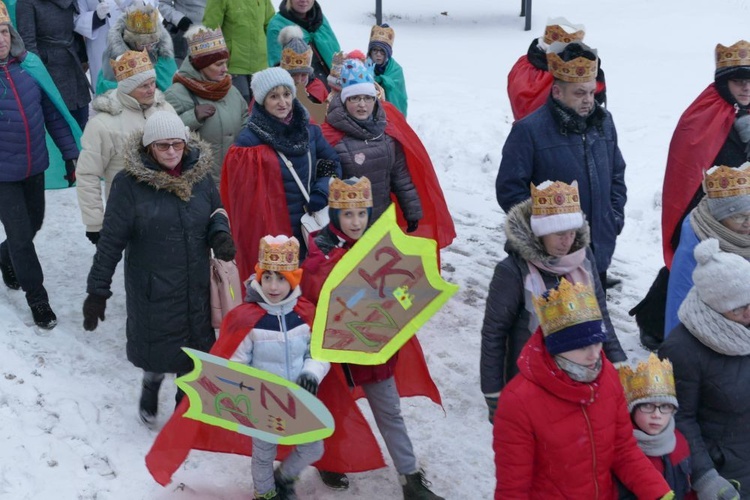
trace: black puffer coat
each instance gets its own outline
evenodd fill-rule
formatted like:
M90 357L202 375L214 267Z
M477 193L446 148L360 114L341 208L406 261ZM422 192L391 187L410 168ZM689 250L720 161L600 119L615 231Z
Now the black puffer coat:
M371 223L377 220L391 203L391 192L395 195L407 221L419 221L422 217L421 202L406 165L405 157L401 145L385 133L386 117L384 109L377 104L373 112L375 119L366 129L361 122L349 115L340 98L336 97L330 102L326 122L345 134L341 141L334 147L340 158L343 178L367 176L371 183L374 204Z
M531 203L530 199L515 206L510 212L506 220L506 230L507 240L505 250L509 255L497 265L490 285L482 331L482 341L480 367L482 393L493 394L501 390L519 371L515 361L538 323L531 327L533 305L527 304L524 282L529 272L527 262L531 260L547 261L551 259L540 239L534 235L530 227ZM614 330L608 314L605 295L601 285L592 252L587 248L585 265L594 282L597 299L608 335L604 348L607 359L614 363L627 360ZM571 253L589 245L589 227L586 222L577 232ZM548 289L558 285L559 277L540 270L541 275Z
M219 194L210 175L212 154L206 142L190 141L190 151L184 162L181 177L173 177L165 172L148 156L139 150L142 132L131 138L125 153L125 167L114 179L94 260L88 279L88 293L109 297L112 275L125 249L125 282L127 309L127 357L134 365L148 371L163 373L183 373L192 369L192 361L179 349L186 346L208 352L215 340L210 314L209 264L209 241L216 232L229 230L227 218L222 214L213 212L222 207Z

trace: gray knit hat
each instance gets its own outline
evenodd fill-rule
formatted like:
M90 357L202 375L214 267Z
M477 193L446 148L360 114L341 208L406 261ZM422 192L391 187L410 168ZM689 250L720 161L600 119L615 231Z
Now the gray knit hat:
M171 139L176 138L188 141L188 129L184 124L178 115L173 112L163 111L157 111L147 118L144 127L144 131L142 141L143 146L147 146L158 140Z
M271 67L256 73L252 75L251 87L255 101L262 105L268 92L279 86L287 86L294 96L296 92L294 81L289 72L279 67Z
M712 309L720 313L726 312L736 308L750 304L750 262L738 255L721 251L718 240L710 238L701 242L695 247L694 254L697 264L692 276L699 299Z

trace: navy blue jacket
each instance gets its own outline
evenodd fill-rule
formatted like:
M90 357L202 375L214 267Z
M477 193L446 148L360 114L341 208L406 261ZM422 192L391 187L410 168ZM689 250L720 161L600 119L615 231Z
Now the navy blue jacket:
M608 270L615 247L616 239L624 224L624 207L626 202L625 163L618 146L617 135L611 114L602 108L596 110L603 118L600 123L589 125L583 134L564 129L554 114L551 99L546 104L528 116L514 124L504 146L496 183L496 194L498 202L506 213L516 204L530 198L530 183L537 185L547 180L570 183L577 179L581 206L591 227L591 247L596 259L596 267L601 272Z
M10 182L22 180L45 171L50 166L45 136L45 126L66 160L78 158L78 150L73 136L67 123L32 76L22 68L18 58L11 56L6 65L0 64L0 88L5 89L0 94L0 156L0 182Z

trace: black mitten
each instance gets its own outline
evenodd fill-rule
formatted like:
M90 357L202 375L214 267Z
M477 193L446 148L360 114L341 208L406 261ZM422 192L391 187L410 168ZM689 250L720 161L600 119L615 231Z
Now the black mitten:
M234 259L236 253L236 249L231 236L228 232L220 231L213 236L210 245L216 258L223 261L230 261Z
M102 296L89 294L85 300L83 306L83 311L84 321L83 325L85 330L92 331L96 329L99 320L104 321L105 319L105 311L107 298Z
M68 182L69 187L72 187L76 181L76 172L75 174L76 166L76 160L65 160L65 166L66 174L64 177Z
M296 384L298 385L312 394L316 396L318 389L318 382L316 378L311 374L307 372L303 372L297 377Z
M177 26L178 29L184 32L188 30L191 25L193 24L191 20L186 16L179 21L179 22Z
M407 221L407 233L411 233L416 231L418 228L419 220L414 220L412 221Z
M100 233L98 232L92 232L86 231L86 237L90 240L92 244L97 245L98 242L100 237Z

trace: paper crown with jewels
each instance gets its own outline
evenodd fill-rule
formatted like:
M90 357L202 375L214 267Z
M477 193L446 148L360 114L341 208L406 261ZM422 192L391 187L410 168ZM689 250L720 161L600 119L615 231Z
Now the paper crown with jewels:
M327 80L332 89L340 91L341 87L341 83L340 79L341 75L341 71L343 64L346 59L346 54L342 51L334 53L333 57L329 75L328 74Z
M532 298L548 351L553 355L584 347L606 341L606 332L603 326L601 312L592 286L586 283L572 283L563 277L556 288L547 291L541 296Z
M744 40L741 40L728 47L718 43L715 49L716 69L736 67L739 66L750 66L750 43Z
M545 181L538 186L530 185L532 202L530 224L533 234L539 237L554 233L578 229L583 226L584 220L580 205L580 201L577 181L567 184L560 181Z
M258 267L263 270L280 272L289 271L295 271L299 266L299 250L300 248L298 240L294 237L267 235L260 240L258 263Z
M125 28L132 33L137 34L149 34L156 33L159 29L159 13L157 9L150 5L138 5L125 12Z
M704 173L703 186L705 193L709 199L725 198L750 195L750 163L746 163L741 168L732 168L725 166L720 166L714 167Z
M390 26L386 25L381 26L377 25L374 25L371 30L370 38L369 42L373 45L373 42L377 42L385 44L392 49L395 38L395 31Z
M109 60L114 72L116 81L119 82L142 72L152 70L153 66L146 50L141 52L128 50L116 60Z
M592 52L595 56L593 60L583 57L577 57L569 61L564 61L559 54L562 53L569 44L558 42L551 44L546 55L548 64L548 69L554 78L565 82L576 83L583 83L595 80L598 72L598 59L596 50L591 48L580 42L572 42L581 46L583 50Z
M10 24L11 22L10 16L6 6L4 2L0 2L0 24Z
M619 369L619 376L628 404L628 410L632 411L636 405L649 402L654 403L671 403L678 407L672 363L668 360L661 360L652 352L646 362L640 362L634 371L630 366L624 366Z
M214 30L207 28L201 28L189 38L189 48L190 56L194 58L218 52L227 51L227 46L221 28Z
M329 185L329 195L328 199L330 208L342 209L361 208L369 208L373 206L371 183L367 177L358 178L354 177L343 181L333 177Z
M560 17L548 20L543 37L543 41L548 45L556 42L569 43L583 41L585 34L585 29L584 25L578 25L570 23L567 19Z

